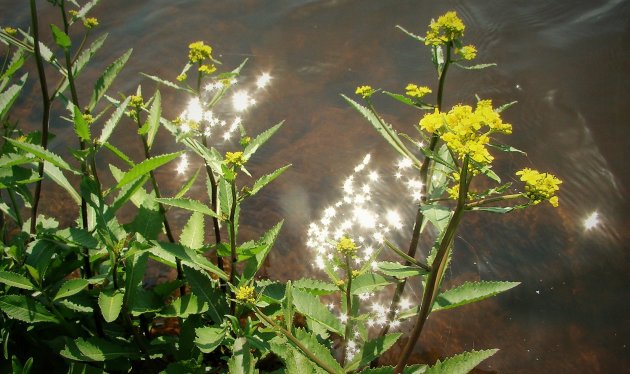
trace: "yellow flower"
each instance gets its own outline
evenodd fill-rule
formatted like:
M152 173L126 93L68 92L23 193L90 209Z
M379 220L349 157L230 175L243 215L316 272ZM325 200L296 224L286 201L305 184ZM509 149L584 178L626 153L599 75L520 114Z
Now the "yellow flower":
M130 98L129 105L136 108L142 108L144 104L142 96L138 95L131 95Z
M361 273L361 271L359 270L352 270L352 278L354 278L358 277Z
M425 44L437 46L440 45L445 44L459 38L463 37L465 28L463 21L457 17L456 11L450 11L439 17L437 21L433 20L431 22L425 38Z
M235 297L237 301L237 302L245 304L246 303L255 303L256 299L255 298L255 288L252 286L240 286L242 287L238 287L235 293Z
M226 152L225 158L224 162L227 164L232 164L238 167L243 166L246 162L247 161L244 157L243 152Z
M85 18L83 21L84 26L89 29L91 29L99 25L97 18L93 17L88 17L90 18Z
M431 133L435 132L444 125L444 118L443 113L440 113L437 108L433 113L425 114L423 118L420 120L419 125L421 129Z
M417 86L416 84L410 83L406 86L406 95L410 97L419 99L426 95L427 94L431 93L432 91L429 87L423 86Z
M477 53L477 48L473 45L469 45L462 47L459 51L459 52L463 59L468 60L472 60L476 57Z
M339 253L343 255L353 255L357 252L358 248L355 243L352 239L344 236L344 237L339 240L336 245L336 247Z
M15 36L17 34L17 30L14 28L10 27L6 26L8 27L4 27L3 30L4 32L12 36Z
M365 85L361 86L360 86L356 88L355 94L362 96L365 99L369 98L375 91L374 90L371 86Z
M188 57L190 62L193 63L201 62L207 59L211 59L211 55L212 49L209 45L207 45L202 41L198 41L190 44L189 47L189 53Z
M217 70L215 65L200 65L198 69L199 72L209 75L213 73Z
M338 287L342 287L345 283L345 281L343 280L339 280L335 281L335 283Z
M73 17L73 18L78 16L79 12L75 10L69 10L68 12L71 17Z
M524 168L515 174L519 175L521 181L525 182L525 195L529 198L531 203L535 205L547 199L552 206L557 207L559 203L559 199L555 195L562 181L553 175L548 173L544 173L528 168Z
M184 73L179 75L175 78L180 82L186 80L187 78L187 74Z

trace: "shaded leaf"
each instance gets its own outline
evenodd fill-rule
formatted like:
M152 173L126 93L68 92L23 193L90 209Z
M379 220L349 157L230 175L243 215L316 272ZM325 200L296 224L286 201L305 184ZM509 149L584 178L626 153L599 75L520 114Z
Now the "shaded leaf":
M312 353L316 356L333 371L336 373L344 373L344 370L332 355L330 349L321 344L313 334L309 333L304 330L300 328L301 329L296 329L295 337Z
M216 349L223 341L225 337L227 331L226 327L203 327L195 329L195 333L196 337L194 342L201 352L205 353L209 353Z
M192 249L199 249L203 247L204 243L204 217L202 213L198 212L193 212L190 218L187 223L184 227L180 236L180 243L185 246Z
M194 294L188 294L176 299L170 304L165 307L157 314L164 317L176 317L185 318L191 315L205 313L208 309L208 305Z
M53 299L54 301L74 295L80 292L87 287L89 283L87 279L77 278L75 279L71 279L64 282L57 292Z
M225 280L228 280L228 276L215 265L192 249L174 243L154 242L155 246L151 250L151 254L166 261L174 266L175 258L179 258L181 260L182 264L196 269L205 270L215 274L219 277Z
M310 318L318 322L324 326L329 330L336 333L342 337L344 334L344 330L342 325L338 318L330 312L328 308L322 304L319 298L297 288L293 288L292 293L293 303L297 311L309 318Z
M33 290L34 286L29 279L22 275L13 272L5 271L0 271L0 283L3 283L9 286L29 290Z
M5 313L10 318L30 323L45 322L51 322L55 323L59 320L51 312L40 303L33 298L25 295L5 295L0 297L0 310Z
M334 284L317 280L311 279L300 279L293 282L293 287L295 287L314 295L324 295L334 293L339 291L339 288Z
M367 272L369 273L364 273L358 276L352 280L351 291L352 295L357 295L362 293L373 292L379 290L392 283L392 279L375 273Z
M185 276L194 294L203 302L207 303L208 307L207 313L216 324L219 324L223 322L223 317L228 311L228 307L225 295L221 290L217 289L210 278L205 272L193 269L189 267L184 267Z
M392 347L403 334L401 333L394 333L385 335L366 342L355 356L350 363L348 363L344 369L348 372L349 371L356 370L363 366L368 365L373 360L381 356L385 352Z
M72 169L68 163L59 156L45 149L39 145L32 144L12 139L5 138L8 142L17 147L23 150L32 154L36 157L43 160L47 161L56 166L62 169L71 171L76 174L79 174Z
M124 290L115 290L111 289L100 292L98 299L98 304L101 311L103 317L106 322L111 323L117 319L121 311L123 303L124 295Z
M98 362L124 357L127 359L132 359L138 356L139 352L131 345L127 343L110 341L96 337L92 337L85 339L81 338L68 342L64 348L60 353L63 357L70 359L79 361Z
M248 260L243 271L242 279L245 280L253 278L256 273L263 264L268 254L272 248L276 240L284 222L285 221L281 221L268 231L265 234L257 244L262 249Z
M250 351L250 346L246 338L240 337L235 340L232 349L232 356L228 362L229 373L234 374L252 374L256 373L255 368L256 361Z

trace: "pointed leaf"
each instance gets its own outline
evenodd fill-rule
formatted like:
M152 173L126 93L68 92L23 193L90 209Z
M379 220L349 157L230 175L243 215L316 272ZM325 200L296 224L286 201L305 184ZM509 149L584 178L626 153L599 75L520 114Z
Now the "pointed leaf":
M441 232L446 228L450 219L452 212L446 207L440 205L434 204L436 205L421 205L420 209L421 209L425 217Z
M194 212L198 212L213 217L218 218L215 212L204 204L198 201L186 198L159 198L155 200L160 203L177 207L188 210Z
M183 184L181 188L174 197L175 199L180 198L186 194L188 192L195 182L200 172L200 169L198 168L194 175L193 175Z
M68 50L71 46L71 41L68 35L63 31L53 24L51 24L50 27L52 31L53 37L56 44L60 47L65 50Z
M254 195L264 187L275 179L292 165L288 165L274 171L273 173L265 175L257 180L252 187L251 191L249 191L249 195Z
M57 292L53 299L54 301L74 295L80 292L89 285L88 280L80 278L75 279L70 279L63 283L63 284Z
M281 122L260 134L248 144L245 148L243 152L243 157L247 160L257 151L259 147L263 145L273 134L278 131L283 124L283 122Z
M58 185L68 192L70 196L77 204L81 204L81 199L78 193L67 179L61 170L56 166L47 161L44 161L44 171L46 175Z
M0 283L3 283L9 286L29 290L33 290L34 286L29 279L22 275L13 272L5 271L0 271Z
M6 90L0 94L0 120L4 119L9 110L17 98L25 83L28 75L26 74L21 77L20 83L12 85Z
M125 270L126 270L125 285L125 298L124 302L128 305L133 305L135 296L141 287L141 284L146 270L149 253L148 251L143 251L141 252L136 252L131 258L127 258Z
M245 337L241 337L236 339L232 348L233 355L228 362L229 373L234 374L252 374L256 373L255 368L256 361L250 351L250 346Z
M88 47L84 49L73 64L73 76L75 79L79 76L83 69L91 59L98 50L100 49L108 35L104 34L99 37ZM55 93L55 98L66 90L69 85L69 80L66 78Z
M99 293L98 304L101 311L103 317L106 322L111 323L117 319L121 311L123 303L124 295L124 290L106 290Z
M219 277L227 281L229 277L215 265L192 249L174 243L154 242L152 243L156 245L151 250L151 254L168 262L171 264L175 264L175 258L179 258L184 266L185 265L197 269L205 270L215 274Z
M440 374L444 373L455 374L466 374L473 370L477 365L497 352L499 349L491 349L487 350L465 352L446 359L443 361L439 361L434 365L428 368L423 374Z
M293 287L295 287L314 295L324 295L334 293L339 291L339 288L335 285L331 283L321 281L312 279L300 279L293 282Z
M221 324L223 321L223 317L228 311L228 307L225 295L221 290L217 289L210 278L207 273L187 267L184 267L185 276L194 294L203 302L207 303L208 307L207 313L216 324Z
M161 98L160 91L156 91L154 96L152 105L150 109L149 114L147 121L148 125L147 142L149 148L151 148L158 130L161 116Z
M394 333L385 335L366 342L352 360L345 368L346 372L356 370L361 367L367 365L373 360L381 356L396 343L396 341L404 334L400 333Z
M0 310L5 313L10 318L30 323L45 322L58 322L58 319L41 304L33 298L25 295L5 295L0 297Z
M441 293L437 296L432 310L434 311L453 308L485 299L506 291L515 287L521 283L519 282L493 281L480 281L476 282L466 282L459 286Z
M141 74L150 79L154 81L172 88L193 94L197 94L194 91L185 87L180 86L175 83L163 79L156 76L150 75L149 74L141 73Z
M300 328L296 330L295 336L307 349L321 360L325 364L332 370L336 373L344 373L344 370L331 354L330 349L321 344L313 334L309 333L304 330Z
M127 97L116 109L112 115L105 124L103 128L100 136L98 142L102 145L106 143L109 139L113 131L119 122L125 112L130 100L130 97Z
M369 273L364 273L358 276L352 280L351 291L352 295L358 295L363 293L372 292L379 290L392 283L392 279L375 273L367 272Z
M208 309L208 305L202 301L194 294L188 294L176 299L170 304L164 307L158 314L159 316L168 317L174 317L185 318L191 315L205 313Z
M116 359L122 357L126 359L132 359L139 356L139 352L131 345L127 343L117 342L113 342L96 337L92 337L85 339L81 338L68 342L65 347L59 354L64 357L72 360L94 362L99 362Z
M226 335L227 329L226 327L203 327L195 329L195 333L196 337L194 342L201 352L205 353L209 353L216 349L223 341Z
M379 271L386 275L393 276L399 278L406 278L421 275L429 273L424 269L417 266L407 266L399 263L393 262L378 262L377 265Z
M88 123L84 118L82 113L80 109L76 105L72 104L73 110L73 116L74 126L75 132L80 139L86 142L90 142L91 136Z
M70 165L59 156L49 151L38 145L28 143L19 141L13 139L5 138L8 142L17 147L32 154L36 157L43 160L47 161L56 166L62 169L74 172L76 175L77 173L70 166Z
M171 161L176 158L184 152L182 151L178 152L152 157L141 162L132 167L129 171L126 172L118 183L115 188L120 188L155 169Z
M401 26L400 25L396 25L396 29L397 28L402 31L409 36L423 43L424 43L425 39L422 37L412 33L408 31Z
M199 249L203 247L204 243L204 217L202 213L198 212L193 212L189 220L183 229L180 238L180 243L185 246L192 249Z
M485 68L497 66L497 64L495 63L489 63L473 65L463 65L459 63L454 63L454 65L467 70L478 70L485 69Z
M97 103L100 99L105 93L125 64L129 58L132 52L132 49L129 50L107 67L104 72L101 76L97 81L94 88L90 102L87 107L89 112L93 112L94 109Z
M257 244L262 247L260 251L254 256L248 259L247 263L243 272L242 279L249 279L253 278L256 273L260 268L263 264L268 254L272 248L278 236L284 222L285 221L281 221L267 232L265 234Z
M309 318L310 318L318 322L324 326L329 330L336 333L342 337L344 329L338 318L332 314L328 308L322 304L319 298L296 288L293 288L292 293L293 303L297 311Z

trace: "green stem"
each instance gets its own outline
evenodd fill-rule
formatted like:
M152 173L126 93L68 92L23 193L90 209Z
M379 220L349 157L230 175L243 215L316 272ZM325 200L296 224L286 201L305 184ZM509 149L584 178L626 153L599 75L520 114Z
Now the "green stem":
M402 257L402 258L406 260L406 262L412 265L414 265L423 269L427 271L430 271L430 267L427 265L408 255L398 248L392 243L387 240L385 240L385 242L386 246Z
M466 204L465 209L469 209L483 205L491 203L504 201L517 198L524 197L523 194L519 193L520 194L512 194L482 199L468 203Z
M345 329L341 347L341 365L344 366L345 364L347 353L347 342L350 335L352 326L351 324L352 304L351 285L352 287L352 269L350 263L350 256L348 253L345 257L347 283L345 291L346 305L346 317L347 317Z
M235 285L235 280L237 259L236 244L236 229L235 217L237 201L237 194L236 189L235 180L230 181L232 198L232 203L230 209L229 225L230 237L231 261L229 282L232 287L230 293L231 304L230 305L230 314L234 315L236 308L236 303L233 288Z
M50 111L51 103L49 97L46 77L39 42L39 34L37 10L35 0L30 0L31 19L33 32L33 48L35 56L41 91L43 101L42 134L41 145L45 150L48 147ZM34 197L34 201L32 207L31 212L30 235L35 234L37 213L41 194L41 188L44 171L44 161L38 163L38 175L40 179L36 183Z
M305 346L289 331L277 324L271 319L262 313L258 307L254 307L255 312L258 317L274 328L280 331L294 344L311 360L314 362L327 372L331 374L337 374L337 371L331 368L318 357L314 354Z
M218 199L217 182L214 173L208 163L205 163L205 167L208 177L210 181L211 193L211 207L214 212L218 214L217 210L218 204ZM221 241L221 235L219 221L217 217L212 217L212 219L215 237L215 243L218 245ZM217 265L221 271L224 269L223 258L219 256L217 250ZM203 146L207 149L208 147L207 143L207 139L204 134L202 137L202 142ZM222 279L220 282L223 283Z
M457 205L441 240L431 267L432 269L427 278L424 290L420 309L418 311L416 323L408 340L402 352L399 360L394 370L395 374L401 374L419 338L427 318L431 311L433 303L439 287L441 278L445 269L448 257L447 254L454 238L455 233L464 212L466 198L470 181L467 174L468 168L469 156L465 155L461 171L460 187Z

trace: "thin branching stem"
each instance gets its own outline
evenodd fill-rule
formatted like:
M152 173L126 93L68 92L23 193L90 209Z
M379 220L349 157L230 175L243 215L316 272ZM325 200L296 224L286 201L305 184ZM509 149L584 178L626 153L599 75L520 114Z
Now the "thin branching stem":
M211 208L215 213L220 214L217 212L218 202L218 192L217 181L213 171L209 164L205 162L205 168L210 182L211 196ZM221 241L221 235L219 221L217 217L212 217L215 239L215 244L219 244ZM224 269L223 258L219 255L217 250L217 265L221 271ZM203 146L207 149L208 148L206 135L202 136L202 142ZM221 279L220 282L224 282Z
M348 339L351 333L352 325L351 321L352 307L352 297L351 293L352 281L353 274L352 273L352 269L350 263L351 254L346 254L345 257L346 273L347 283L345 291L346 307L346 317L347 317L344 335L342 342L341 349L341 366L345 365L347 354L347 345Z
M465 207L465 209L469 209L496 202L499 202L523 197L525 196L521 193L517 193L519 194L512 194L493 197L486 198L467 203Z
M236 308L236 303L233 288L235 285L236 265L238 260L236 248L236 225L235 218L236 214L237 198L236 184L235 180L230 181L231 189L232 201L230 209L229 223L230 237L231 263L230 270L229 282L232 287L230 293L231 304L230 305L230 314L234 315Z

